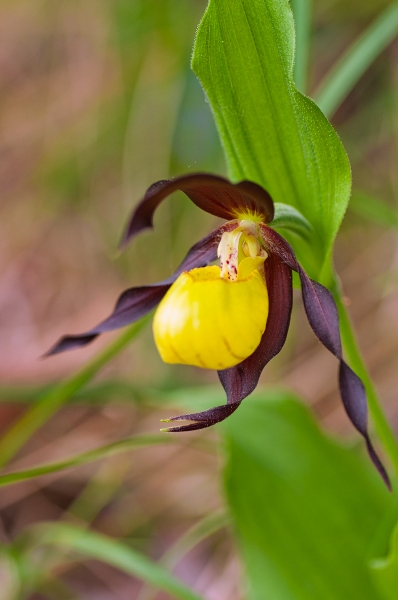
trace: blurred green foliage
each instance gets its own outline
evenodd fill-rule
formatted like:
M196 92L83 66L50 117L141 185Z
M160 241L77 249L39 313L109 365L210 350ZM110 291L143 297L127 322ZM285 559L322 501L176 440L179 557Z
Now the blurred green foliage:
M392 499L385 492L381 484L353 449L343 448L323 435L308 412L297 399L287 394L268 393L262 396L258 394L242 408L240 419L225 422L228 452L228 463L226 469L226 488L235 526L247 569L249 592L247 598L260 600L265 590L275 600L305 600L319 597L332 600L348 600L356 596L370 600L382 599L373 587L367 565L371 545L382 520L392 504Z

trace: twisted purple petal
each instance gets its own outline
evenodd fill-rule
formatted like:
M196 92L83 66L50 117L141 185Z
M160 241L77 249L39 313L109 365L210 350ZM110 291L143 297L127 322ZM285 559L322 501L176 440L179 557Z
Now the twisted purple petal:
M216 424L222 421L231 415L240 405L241 401L215 407L202 412L186 414L172 417L166 420L168 422L182 420L195 421L191 424L167 428L166 431L171 433L197 430L207 428Z
M232 230L238 225L235 221L223 225L195 244L189 251L181 264L172 276L161 282L145 286L135 287L124 291L119 298L111 315L99 324L85 333L77 335L68 335L61 338L44 356L47 356L82 347L90 343L99 335L105 332L120 328L137 321L156 307L172 284L182 272L195 268L206 266L217 258L217 250L222 234L226 231Z
M210 174L199 173L186 175L167 180L162 180L150 186L139 204L134 210L122 239L121 246L125 245L136 235L144 229L153 227L153 216L160 203L175 191L182 191L189 197L191 201L204 211L221 218L228 220L237 218L238 214L250 212L260 215L265 222L271 222L274 215L274 206L270 195L260 186L252 182L243 181L235 185L222 177Z
M364 437L369 455L390 491L391 485L388 475L371 442L367 428L368 414L366 393L363 383L350 367L343 360L337 307L331 293L324 286L310 279L299 264L291 247L279 234L265 225L261 225L264 241L271 252L278 255L290 268L298 272L301 283L304 306L310 326L319 340L340 362L339 371L339 385L341 397L347 414L352 423L359 433Z

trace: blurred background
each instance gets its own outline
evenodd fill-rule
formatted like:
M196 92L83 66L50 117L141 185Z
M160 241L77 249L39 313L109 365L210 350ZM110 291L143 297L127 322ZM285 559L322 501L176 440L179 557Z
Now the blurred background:
M154 232L145 233L122 254L116 249L128 214L152 182L173 175L203 170L225 175L225 164L208 103L189 65L195 31L206 6L206 0L2 0L0 7L0 397L0 425L3 431L52 384L77 370L115 337L106 334L86 349L43 360L39 358L62 334L83 332L109 314L119 293L127 287L167 278L190 246L218 224L216 219L199 211L182 196L176 195L158 210ZM335 260L362 349L392 423L398 427L397 381L398 319L398 113L398 44L396 40L375 62L331 119L342 139L353 166L354 196L336 244ZM224 505L218 477L222 456L213 450L218 430L185 435L178 446L140 449L69 471L5 488L0 495L0 537L7 543L38 521L65 519L90 525L96 530L122 539L157 560L191 525ZM160 418L169 416L169 408L161 403L166 395L191 386L217 385L217 374L188 367L163 365L155 350L149 326L132 345L103 370L100 375L36 434L13 461L12 470L56 460L138 433L157 433ZM304 397L327 429L349 437L353 432L337 397L335 360L318 344L307 327L298 292L287 345L261 376L263 385L284 385ZM49 557L41 556L41 582L21 595L32 600L74 598L101 600L171 598L165 594L152 595L140 581L95 561L60 561L55 568ZM315 0L309 94L316 89L323 74L387 3L376 0ZM174 572L211 600L241 599L239 555L226 528L201 543L181 560ZM383 201L384 211L374 207L375 200Z

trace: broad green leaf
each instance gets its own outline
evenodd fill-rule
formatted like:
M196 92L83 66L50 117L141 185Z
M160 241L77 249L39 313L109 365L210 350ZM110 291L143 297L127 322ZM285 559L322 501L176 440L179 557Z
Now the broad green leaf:
M348 94L354 87L360 78L379 55L398 34L398 3L394 2L385 8L377 18L348 48L326 76L315 93L315 99L325 115L331 116Z
M226 492L246 568L249 585L248 600L300 600L319 599L326 600L381 599L373 584L367 568L367 550L392 499L365 457L339 445L321 432L307 409L290 395L258 394L245 401L235 415L225 422L223 427L227 443Z
M388 600L396 600L398 592L398 525L396 525L391 536L390 548L388 554L385 558L380 558L372 560L370 564L371 573L374 581L380 592L383 599Z
M36 526L31 531L35 536L38 544L50 545L63 550L67 550L82 555L87 558L102 561L146 582L170 594L172 598L180 600L203 600L200 596L186 586L163 568L149 559L144 555L122 543L98 533L84 529L74 525L59 523L49 523Z
M301 260L312 275L317 277L329 253L348 203L351 181L350 167L346 153L335 131L315 103L297 91L293 81L293 70L295 34L292 14L287 0L211 0L198 29L191 66L202 84L210 102L226 154L230 177L235 181L245 179L253 180L267 189L275 201L293 206L306 218L313 228L311 251L301 243L294 244Z

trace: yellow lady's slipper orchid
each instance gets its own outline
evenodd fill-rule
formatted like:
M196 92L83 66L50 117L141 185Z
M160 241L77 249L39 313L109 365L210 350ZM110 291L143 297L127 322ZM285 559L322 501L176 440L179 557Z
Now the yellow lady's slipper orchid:
M300 278L304 306L309 323L319 340L339 360L339 387L345 410L352 423L364 438L370 457L386 483L390 487L388 476L372 445L367 429L367 403L365 390L361 381L343 359L337 310L332 296L326 288L309 278L298 262L290 245L271 226L274 216L274 204L268 192L253 182L245 181L235 184L215 175L196 173L154 183L148 190L131 217L123 241L123 245L142 230L151 227L154 213L158 205L174 191L181 190L201 209L213 215L226 219L226 223L193 246L176 272L169 278L159 283L129 289L121 294L111 315L95 327L81 335L64 336L47 354L54 354L88 344L100 334L134 322L159 305L154 321L155 340L163 360L172 363L183 363L216 370L227 395L227 403L202 412L171 417L168 421L189 420L190 424L167 428L171 433L206 428L227 418L256 387L264 367L282 348L287 336L292 306L292 271L296 271ZM220 266L207 266L219 256Z

